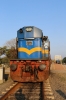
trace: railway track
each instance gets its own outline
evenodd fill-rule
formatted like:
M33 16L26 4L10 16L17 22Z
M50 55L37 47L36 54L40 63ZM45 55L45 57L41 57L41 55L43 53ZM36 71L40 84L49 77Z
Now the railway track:
M38 83L15 83L11 86L8 88L6 88L6 91L2 92L1 97L0 95L0 100L54 100L54 97L50 87L49 81L48 80L46 81L43 83L44 82Z

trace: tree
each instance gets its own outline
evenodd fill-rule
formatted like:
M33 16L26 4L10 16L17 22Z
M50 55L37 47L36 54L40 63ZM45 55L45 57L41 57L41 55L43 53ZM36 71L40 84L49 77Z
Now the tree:
M3 47L0 47L0 56L4 54L6 54L6 49L7 51L6 46Z
M8 41L5 43L5 45L7 49L6 54L7 58L12 59L16 59L17 57L17 56L16 43L16 39L12 39Z
M66 57L64 57L62 61L62 63L66 63Z
M16 48L16 39L12 39L8 41L5 43L5 45L8 49L15 48Z
M17 59L17 50L13 48L11 48L11 50L10 48L6 54L6 56L10 59Z
M9 59L6 57L5 57L1 59L2 63L1 61L2 64L9 63Z

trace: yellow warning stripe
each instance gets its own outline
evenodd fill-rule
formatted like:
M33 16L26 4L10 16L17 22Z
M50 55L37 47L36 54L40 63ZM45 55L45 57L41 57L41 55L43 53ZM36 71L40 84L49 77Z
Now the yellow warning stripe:
M42 48L40 47L36 47L31 49L30 50L26 48L18 48L18 52L24 52L28 54L29 55L35 52L40 51L44 54L48 54L49 50L42 50Z

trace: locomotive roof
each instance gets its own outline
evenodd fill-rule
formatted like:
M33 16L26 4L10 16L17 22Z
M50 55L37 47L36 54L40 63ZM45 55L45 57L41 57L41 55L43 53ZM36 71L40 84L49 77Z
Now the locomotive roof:
M30 28L30 27L38 29L42 31L41 29L34 26L24 26L23 28L22 26L22 30L24 28ZM20 29L21 29L21 28L20 27Z
M20 37L25 38L40 38L44 35L43 34L42 30L34 26L25 26L21 28L17 31L17 37L20 38ZM21 35L21 33L22 33L22 34Z

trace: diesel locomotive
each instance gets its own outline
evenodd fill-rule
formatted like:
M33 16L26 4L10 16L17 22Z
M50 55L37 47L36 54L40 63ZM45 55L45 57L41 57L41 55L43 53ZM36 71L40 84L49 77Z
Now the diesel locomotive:
M47 79L50 73L50 66L51 62L50 51L50 42L47 36L43 36L43 34L42 30L36 27L32 26L25 26L27 27L20 28L17 32L16 44L17 54L17 59L14 59L10 60L10 75L13 81L24 82L41 82Z

